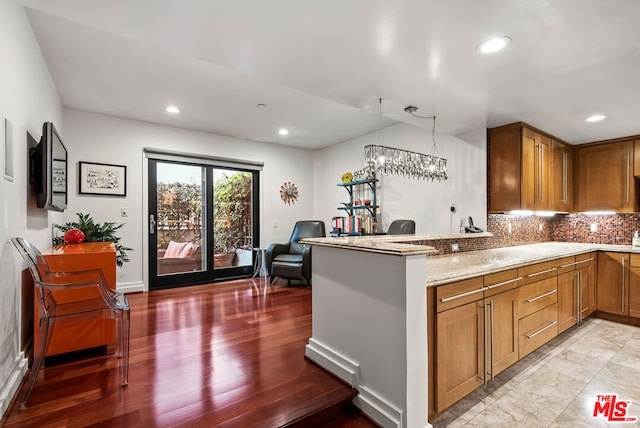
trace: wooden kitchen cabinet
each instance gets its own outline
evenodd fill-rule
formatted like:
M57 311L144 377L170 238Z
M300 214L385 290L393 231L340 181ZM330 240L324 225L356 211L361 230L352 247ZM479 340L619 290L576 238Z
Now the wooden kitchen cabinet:
M550 179L551 203L550 210L558 212L571 212L573 207L573 148L556 140L551 139L551 175Z
M636 203L634 171L634 140L585 146L576 148L576 161L574 177L577 182L575 200L575 211L613 210L620 213L636 211Z
M595 270L597 262L597 255L596 251L591 253L583 254L576 256L576 272L579 272L580 296L582 300L580 307L581 312L580 321L581 321L593 313L596 309L596 283Z
M605 252L600 252L598 256L597 269L597 284L596 309L603 312L622 315L628 315L630 273L629 269L630 255L627 253Z
M438 313L436 317L437 328L436 339L436 408L438 412L442 411L484 384L484 378L485 360L484 356L485 328L484 306L482 301L476 301Z
M576 324L580 324L584 318L590 315L595 309L595 293L594 270L596 257L595 253L588 253L572 257L563 259L558 269L560 273L557 278L558 294L557 300L558 308L558 334L566 330Z
M630 255L629 284L628 309L628 316L636 318L640 318L640 254L633 253Z
M507 368L518 361L518 323L517 300L517 293L515 289L503 292L484 299L484 307L488 309L488 319L486 333L488 335L487 341L486 361L487 359L486 377L488 381Z
M518 338L517 287L519 279L517 268L480 277L445 285L437 288L436 293L436 385L436 408L439 413L490 380L496 375L518 361Z
M558 275L558 296L557 300L558 308L558 334L578 323L579 316L578 313L578 301L579 297L578 282L578 274L575 270Z
M514 210L549 210L551 206L550 192L551 170L551 139L547 136L522 123L518 123L489 129L489 172L490 212L508 212Z

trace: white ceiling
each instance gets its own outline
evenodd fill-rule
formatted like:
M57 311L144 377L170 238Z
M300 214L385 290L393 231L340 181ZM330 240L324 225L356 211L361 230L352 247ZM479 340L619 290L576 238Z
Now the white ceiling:
M437 132L456 135L479 128L524 121L572 144L640 134L640 1L634 0L321 0L15 0L25 7L64 107L267 142L318 149L376 131L379 126L379 98L383 98L383 127L402 121L431 129L431 121L415 118L402 111L407 104L419 107L418 115L437 115ZM508 35L513 41L505 51L484 57L475 51L476 44L494 35ZM603 123L585 123L584 119L595 112L609 116ZM169 103L181 107L182 114L171 116L163 110ZM285 138L276 133L281 126L291 131Z

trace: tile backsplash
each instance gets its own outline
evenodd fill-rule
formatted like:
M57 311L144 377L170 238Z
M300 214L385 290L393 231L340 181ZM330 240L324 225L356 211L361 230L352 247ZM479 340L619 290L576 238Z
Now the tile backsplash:
M521 216L498 214L488 214L487 230L495 236L481 238L457 240L453 239L445 239L424 243L433 246L442 254L451 254L451 244L457 243L461 252L482 249L504 247L552 241L630 245L634 232L640 229L640 214L594 215L579 214L557 215L553 217ZM592 231L593 224L596 230Z

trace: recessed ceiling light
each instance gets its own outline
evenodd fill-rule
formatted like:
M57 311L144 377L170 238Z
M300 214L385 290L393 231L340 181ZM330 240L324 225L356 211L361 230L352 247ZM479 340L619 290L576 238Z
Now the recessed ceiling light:
M606 115L596 114L597 115L593 115L585 119L586 122L596 122L604 120L607 116Z
M262 103L258 103L260 104L257 104L257 106L259 109L263 109L266 108L266 104Z
M175 114L180 113L180 109L178 107L174 106L167 106L165 110L170 113Z
M484 54L493 53L499 51L503 49L511 42L511 38L504 36L501 36L489 39L479 44L476 48L477 51Z
M284 129L281 129L277 132L281 135L284 136L289 134L289 131L288 130L283 128Z

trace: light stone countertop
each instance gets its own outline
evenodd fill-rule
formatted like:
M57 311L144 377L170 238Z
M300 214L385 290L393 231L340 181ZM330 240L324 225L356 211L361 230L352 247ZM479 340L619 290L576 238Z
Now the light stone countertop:
M409 242L422 241L428 238L414 235L372 235L370 236L352 236L316 238L306 238L300 241L301 243L320 246L339 248L351 250L380 253L401 256L425 254L437 254L438 252L435 248L427 245L412 244Z
M427 257L427 286L435 286L476 277L488 274L573 255L581 254L593 251L607 251L640 253L640 249L631 246L564 242L549 242L535 244L464 252L455 254Z

